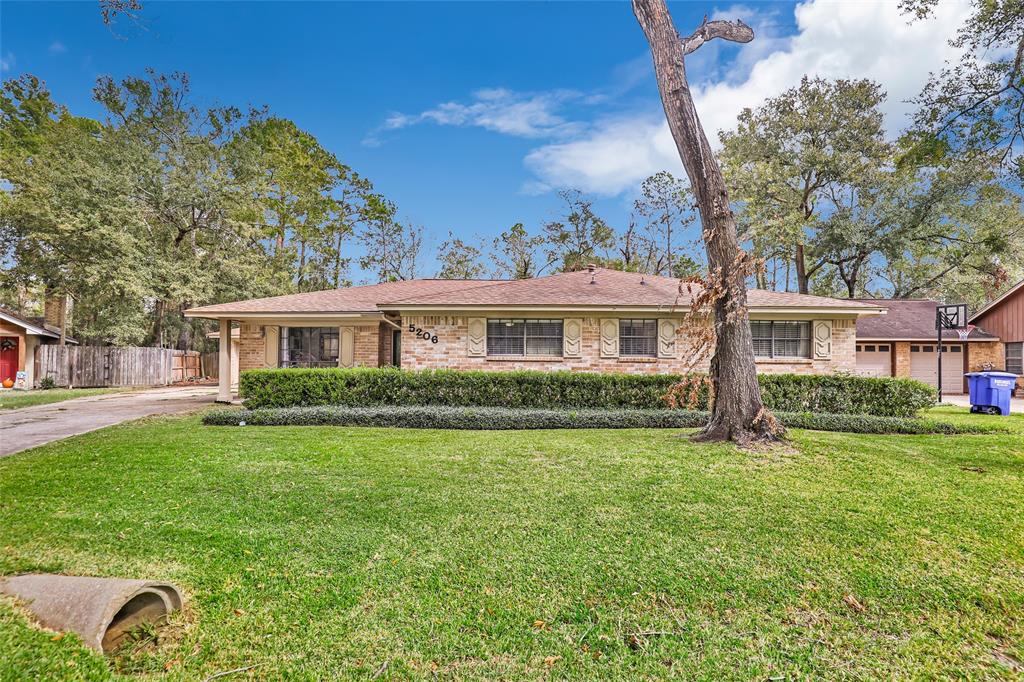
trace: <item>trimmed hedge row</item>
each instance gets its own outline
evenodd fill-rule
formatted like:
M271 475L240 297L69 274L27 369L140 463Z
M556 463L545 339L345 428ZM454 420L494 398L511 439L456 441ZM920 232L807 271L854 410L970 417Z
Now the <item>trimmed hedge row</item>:
M305 426L338 426L424 428L467 430L498 430L624 428L697 428L707 423L709 413L701 411L675 410L557 410L481 407L386 407L356 408L332 406L219 410L205 414L202 421L208 425ZM806 413L775 413L781 424L791 428L873 434L944 434L1005 432L994 425L957 425L930 419Z
M634 409L667 409L664 397L671 386L683 378L677 375L643 375L524 371L501 372L442 370L410 371L391 368L357 369L253 369L241 373L240 390L248 408L337 405L350 407L439 405L444 406L561 409L569 408L592 409L625 408ZM801 411L907 417L934 403L934 391L922 383L908 379L872 378L847 375L782 375L758 375L765 406L774 411ZM708 409L707 390L702 388L695 409Z

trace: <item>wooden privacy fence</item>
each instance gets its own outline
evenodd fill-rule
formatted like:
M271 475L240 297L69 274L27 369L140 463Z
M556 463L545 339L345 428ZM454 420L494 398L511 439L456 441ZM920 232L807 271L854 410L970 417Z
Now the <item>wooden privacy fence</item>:
M200 354L200 375L206 377L213 379L219 378L219 361L218 352L217 351Z
M37 382L49 376L57 386L91 387L139 386L164 385L203 377L199 352L147 347L114 347L39 345L35 350L35 378Z

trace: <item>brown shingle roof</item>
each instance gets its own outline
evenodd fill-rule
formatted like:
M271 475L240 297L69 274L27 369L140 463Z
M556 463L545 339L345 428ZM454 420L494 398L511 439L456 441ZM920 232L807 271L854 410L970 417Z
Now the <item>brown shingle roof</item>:
M450 280L423 279L417 280L401 281L271 297L198 307L188 310L190 314L196 315L224 313L313 313L336 312L379 312L378 304L390 302L401 298L426 294L436 294L457 289L483 286L498 280Z
M858 339L917 340L932 340L936 339L935 319L937 302L931 300L857 299L864 302L881 306L887 309L887 315L857 318L856 331ZM977 327L968 339L981 341L996 340L996 337ZM943 339L959 339L954 330L944 330Z
M679 279L597 268L593 272L586 270L523 280L414 280L274 297L206 306L189 310L190 316L235 314L328 313L369 313L422 306L482 307L501 306L540 307L619 307L682 308L690 305L690 297L685 289L681 292ZM877 307L853 301L755 289L747 292L750 308L838 308L860 310L868 314Z
M587 270L557 274L539 278L509 281L490 285L400 299L387 304L388 309L409 306L445 305L460 306L589 306L676 307L689 306L691 298L685 288L680 292L680 281L676 278L647 275L601 268L597 268L592 272ZM793 307L816 308L863 308L866 313L874 306L839 299L754 289L748 291L748 303L753 308Z

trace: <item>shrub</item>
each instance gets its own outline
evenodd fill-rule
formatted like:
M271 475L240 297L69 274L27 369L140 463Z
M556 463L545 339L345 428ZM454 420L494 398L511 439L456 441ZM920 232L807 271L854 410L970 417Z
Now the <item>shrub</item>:
M678 375L643 375L524 371L500 372L442 370L410 371L392 368L372 369L328 369L251 370L241 373L241 394L250 408L335 405L352 407L437 405L444 406L562 409L570 408L589 409L627 408L632 409L667 409L666 397L671 387L683 378ZM872 378L843 375L759 375L759 380L766 405L774 411L801 411L898 416L910 416L933 402L933 391L922 383L906 379ZM694 409L708 409L706 386L699 393Z
M41 379L40 384L40 389L45 390L50 390L56 388L56 384L53 378L48 376Z
M704 411L605 409L558 410L484 407L357 407L319 406L313 407L220 410L207 413L202 420L209 425L307 426L341 426L491 430L623 428L697 428L707 423L710 414ZM942 434L1004 432L998 427L987 425L956 425L931 419L801 413L777 413L777 417L787 427L817 430L878 434Z

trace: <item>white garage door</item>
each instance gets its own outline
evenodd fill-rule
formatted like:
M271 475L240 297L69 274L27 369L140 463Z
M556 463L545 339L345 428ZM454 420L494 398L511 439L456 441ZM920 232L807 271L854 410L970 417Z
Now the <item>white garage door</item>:
M891 344L856 344L856 361L857 373L862 376L881 377L891 376Z
M911 377L937 388L937 357L935 344L910 344L910 373ZM963 393L963 344L943 344L943 393L958 394Z

